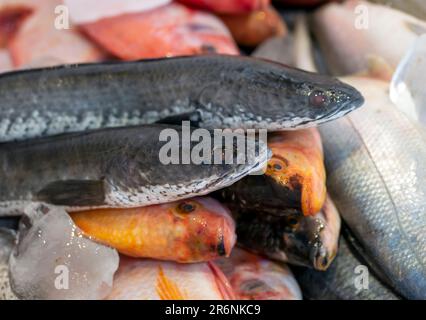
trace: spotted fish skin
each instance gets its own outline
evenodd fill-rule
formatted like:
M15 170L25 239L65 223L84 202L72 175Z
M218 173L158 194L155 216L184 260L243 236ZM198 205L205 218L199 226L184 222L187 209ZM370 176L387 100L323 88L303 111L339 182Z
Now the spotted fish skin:
M360 89L366 98L366 103L361 112L355 112L347 117L326 125L320 128L323 140L328 180L328 189L341 213L343 219L358 240L362 248L361 252L376 270L380 270L387 283L403 296L409 299L426 299L426 293L426 135L423 129L413 123L390 102L388 91L389 85L385 82L363 78L349 78L345 79Z
M221 55L207 55L141 61L78 65L20 71L0 75L0 142L25 139L108 127L126 126L151 123L171 119L175 122L180 119L191 120L198 125L205 128L262 128L270 130L293 129L316 125L339 117L357 108L364 102L358 91L334 78L293 69L277 63L252 58Z
M180 127L160 125L148 125L139 127L112 128L81 133L73 133L31 140L0 144L0 215L12 206L29 201L39 201L51 204L65 206L69 210L82 210L95 207L135 207L168 202L208 193L228 185L248 174L261 168L267 161L268 152L265 144L260 140L253 141L247 140L247 145L251 145L258 151L252 161L246 161L243 165L234 160L232 164L183 164L181 159L178 164L163 164L160 160L160 152L167 142L159 141L160 134L166 129L175 129L179 138L179 153L188 142L191 147L199 143L186 141ZM214 144L209 151L214 154ZM248 147L245 152L251 152Z

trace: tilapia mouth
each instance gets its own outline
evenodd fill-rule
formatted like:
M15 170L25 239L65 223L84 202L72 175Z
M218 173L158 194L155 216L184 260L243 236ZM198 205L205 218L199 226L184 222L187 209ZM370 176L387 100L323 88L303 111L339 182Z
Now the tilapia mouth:
M321 271L325 271L329 266L333 260L336 253L330 250L325 246L321 236L325 229L324 222L320 219L314 219L317 225L316 230L314 234L314 239L311 244L312 245L312 249L310 253L310 260L313 267L317 270Z

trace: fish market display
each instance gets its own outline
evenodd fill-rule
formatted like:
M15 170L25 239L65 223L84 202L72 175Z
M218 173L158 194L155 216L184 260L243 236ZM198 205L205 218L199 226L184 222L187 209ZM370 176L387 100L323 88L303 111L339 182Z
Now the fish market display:
M121 257L120 262L120 266L114 278L114 286L107 298L109 300L228 300L234 297L231 287L225 277L219 269L211 263L179 264L171 262L166 262L144 259L137 259Z
M263 141L248 137L246 150L238 150L234 145L233 158L227 165L224 158L219 164L214 164L215 153L219 152L221 157L224 151L211 143L206 151L212 164L196 164L192 162L185 163L183 152L191 152L199 144L190 138L190 127L186 135L181 127L158 125L148 125L108 129L69 134L32 140L0 144L0 181L6 187L0 189L0 214L7 215L16 214L28 201L39 201L56 205L66 206L70 210L80 210L97 207L136 207L178 200L208 193L231 184L252 172L260 170L267 162L268 151ZM177 163L162 164L160 154L170 152L165 140L159 141L166 129L173 131L179 141L171 141L177 150ZM241 156L248 156L242 164L237 160ZM204 130L210 140L214 133ZM163 160L174 161L168 158Z
M342 4L333 3L320 8L314 15L314 30L329 68L333 74L346 75L366 70L374 60L382 58L391 68L395 69L407 51L421 34L426 33L426 22L386 6L374 4L360 0L349 0Z
M93 40L110 53L124 60L130 60L179 56L211 53L232 54L237 55L239 51L227 29L217 17L208 13L189 9L176 3L171 4L151 10L105 18L97 21L81 25L82 30Z
M177 0L184 4L207 10L220 13L242 13L257 10L264 8L269 4L270 0Z
M19 233L19 241L12 254L9 261L11 285L14 293L21 299L101 299L107 296L111 290L113 277L119 263L119 256L115 250L97 243L85 238L69 217L66 212L59 208L42 205L31 205L26 208L24 218L21 222Z
M423 85L426 81L426 61L424 58L426 55L426 34L418 38L418 39L413 46L408 52L398 67L393 77L390 87L390 97L393 103L410 118L426 126L426 93Z
M334 258L337 252L339 232L340 232L340 216L331 200L328 197L322 211L313 216L304 217L303 215L297 214L278 217L266 214L260 211L245 211L234 213L237 227L237 237L238 243L248 250L258 253L277 260L286 262L297 265L309 266L318 270L326 270Z
M9 257L12 251L15 244L16 239L16 235L14 231L0 227L0 300L13 300L17 298L12 291L10 287L9 274L8 276L9 270L8 264L9 260Z
M426 24L423 0L15 0L0 0L0 300L172 300L158 314L194 317L206 314L259 314L269 311L256 300L426 300L426 90ZM173 300L246 300L242 302L190 306ZM142 314L150 312L142 302Z
M286 265L273 262L259 256L250 253L244 250L235 248L230 258L223 258L216 261L216 263L228 279L233 289L238 300L302 300L302 294L298 285L291 271Z
M325 173L321 140L318 129L312 128L303 130L281 132L268 135L268 146L272 152L272 157L268 162L265 174L248 176L225 189L221 191L222 196L233 210L258 210L277 215L293 214L301 211L305 215L313 215L320 211L326 198Z
M121 253L134 257L143 257L189 263L194 262L208 261L221 256L228 256L236 240L234 223L227 209L217 201L210 198L196 198L183 201L132 209L108 209L75 213L71 215L74 222L85 234L98 241L116 249Z
M353 249L345 238L341 237L339 243L339 251L334 261L326 271L318 271L306 268L298 268L295 273L297 280L302 288L304 297L309 299L322 300L396 300L400 297L394 293L386 286L380 282L362 260L359 260L358 253ZM365 272L366 278L361 282L361 272Z
M397 292L409 299L426 299L426 134L422 128L413 123L391 103L388 95L389 83L363 78L345 79L361 90L366 98L366 103L361 112L357 112L346 118L320 128L324 144L329 190L344 220L360 243L365 258Z
M67 132L118 126L142 124L168 120L176 123L180 120L187 120L206 128L258 128L272 130L305 128L339 118L362 105L364 99L354 88L328 76L305 72L275 63L246 57L212 55L174 58L123 63L94 64L33 70L0 75L0 90L2 94L2 103L0 107L0 142L52 135Z
M231 32L234 39L239 45L253 47L258 45L270 37L277 36L285 36L287 32L287 28L280 14L272 7L269 6L264 9L242 14L234 15L222 15L220 16Z

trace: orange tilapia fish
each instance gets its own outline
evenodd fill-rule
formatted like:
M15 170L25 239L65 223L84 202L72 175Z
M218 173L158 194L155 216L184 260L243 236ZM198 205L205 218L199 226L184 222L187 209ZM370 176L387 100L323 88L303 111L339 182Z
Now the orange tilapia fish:
M269 160L265 174L248 176L227 188L222 190L222 197L231 206L232 211L247 210L258 210L278 215L284 215L293 214L302 211L305 216L313 215L320 211L326 198L326 179L321 138L317 129L312 128L303 130L278 132L268 135L268 147L272 150L273 157Z
M138 208L124 209L104 209L72 213L71 216L75 223L86 235L91 237L95 240L115 248L121 253L133 257L142 257L169 260L185 263L208 261L221 256L229 256L236 240L234 222L226 208L214 199L200 197L187 200Z
M257 10L264 8L270 4L270 0L179 0L177 1L187 5L196 7L202 9L207 10L218 13L244 13Z
M239 54L238 49L227 28L217 17L205 12L193 10L179 4L173 3L172 4L137 13L120 15L81 25L82 30L97 43L112 54L124 60L134 60L138 59L168 57L183 55L192 55L206 53Z
M237 299L242 300L302 300L302 293L290 269L284 264L279 264L266 259L241 249L235 248L229 258L222 258L217 260L216 263L228 279Z
M107 298L109 300L229 300L234 298L232 288L220 269L210 262L205 263L183 264L145 259L137 259L125 257L121 257L119 268L114 277L113 287L111 292Z
M102 60L105 56L104 52L102 51L83 36L79 34L75 27L70 24L69 29L57 28L55 24L58 20L58 16L55 12L55 8L63 3L61 0L37 0L34 12L25 19L10 41L8 45L12 58L15 67L38 67L72 63L96 62Z
M241 45L246 46L255 47L267 39L274 36L279 36L284 37L287 33L287 28L281 16L272 6L268 6L268 7L248 13L240 14L225 14L220 16L231 32L236 42Z

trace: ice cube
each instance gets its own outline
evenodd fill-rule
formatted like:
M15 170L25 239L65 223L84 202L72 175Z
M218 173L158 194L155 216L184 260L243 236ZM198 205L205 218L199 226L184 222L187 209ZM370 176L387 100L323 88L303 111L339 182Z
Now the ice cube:
M17 299L11 290L8 272L9 269L8 266L9 257L12 251L15 244L16 237L16 233L12 230L4 228L0 228L0 300L12 300Z
M418 39L410 49L400 63L393 77L390 88L390 97L392 101L398 108L409 116L413 120L417 121L426 126L426 92L424 89L424 85L426 81L426 34L419 37Z
M15 294L22 299L101 299L108 295L112 286L113 276L118 267L119 257L116 250L97 243L83 236L81 232L74 224L67 213L62 208L37 204L33 204L25 209L25 214L20 222L18 243L11 256L9 262L11 286Z

